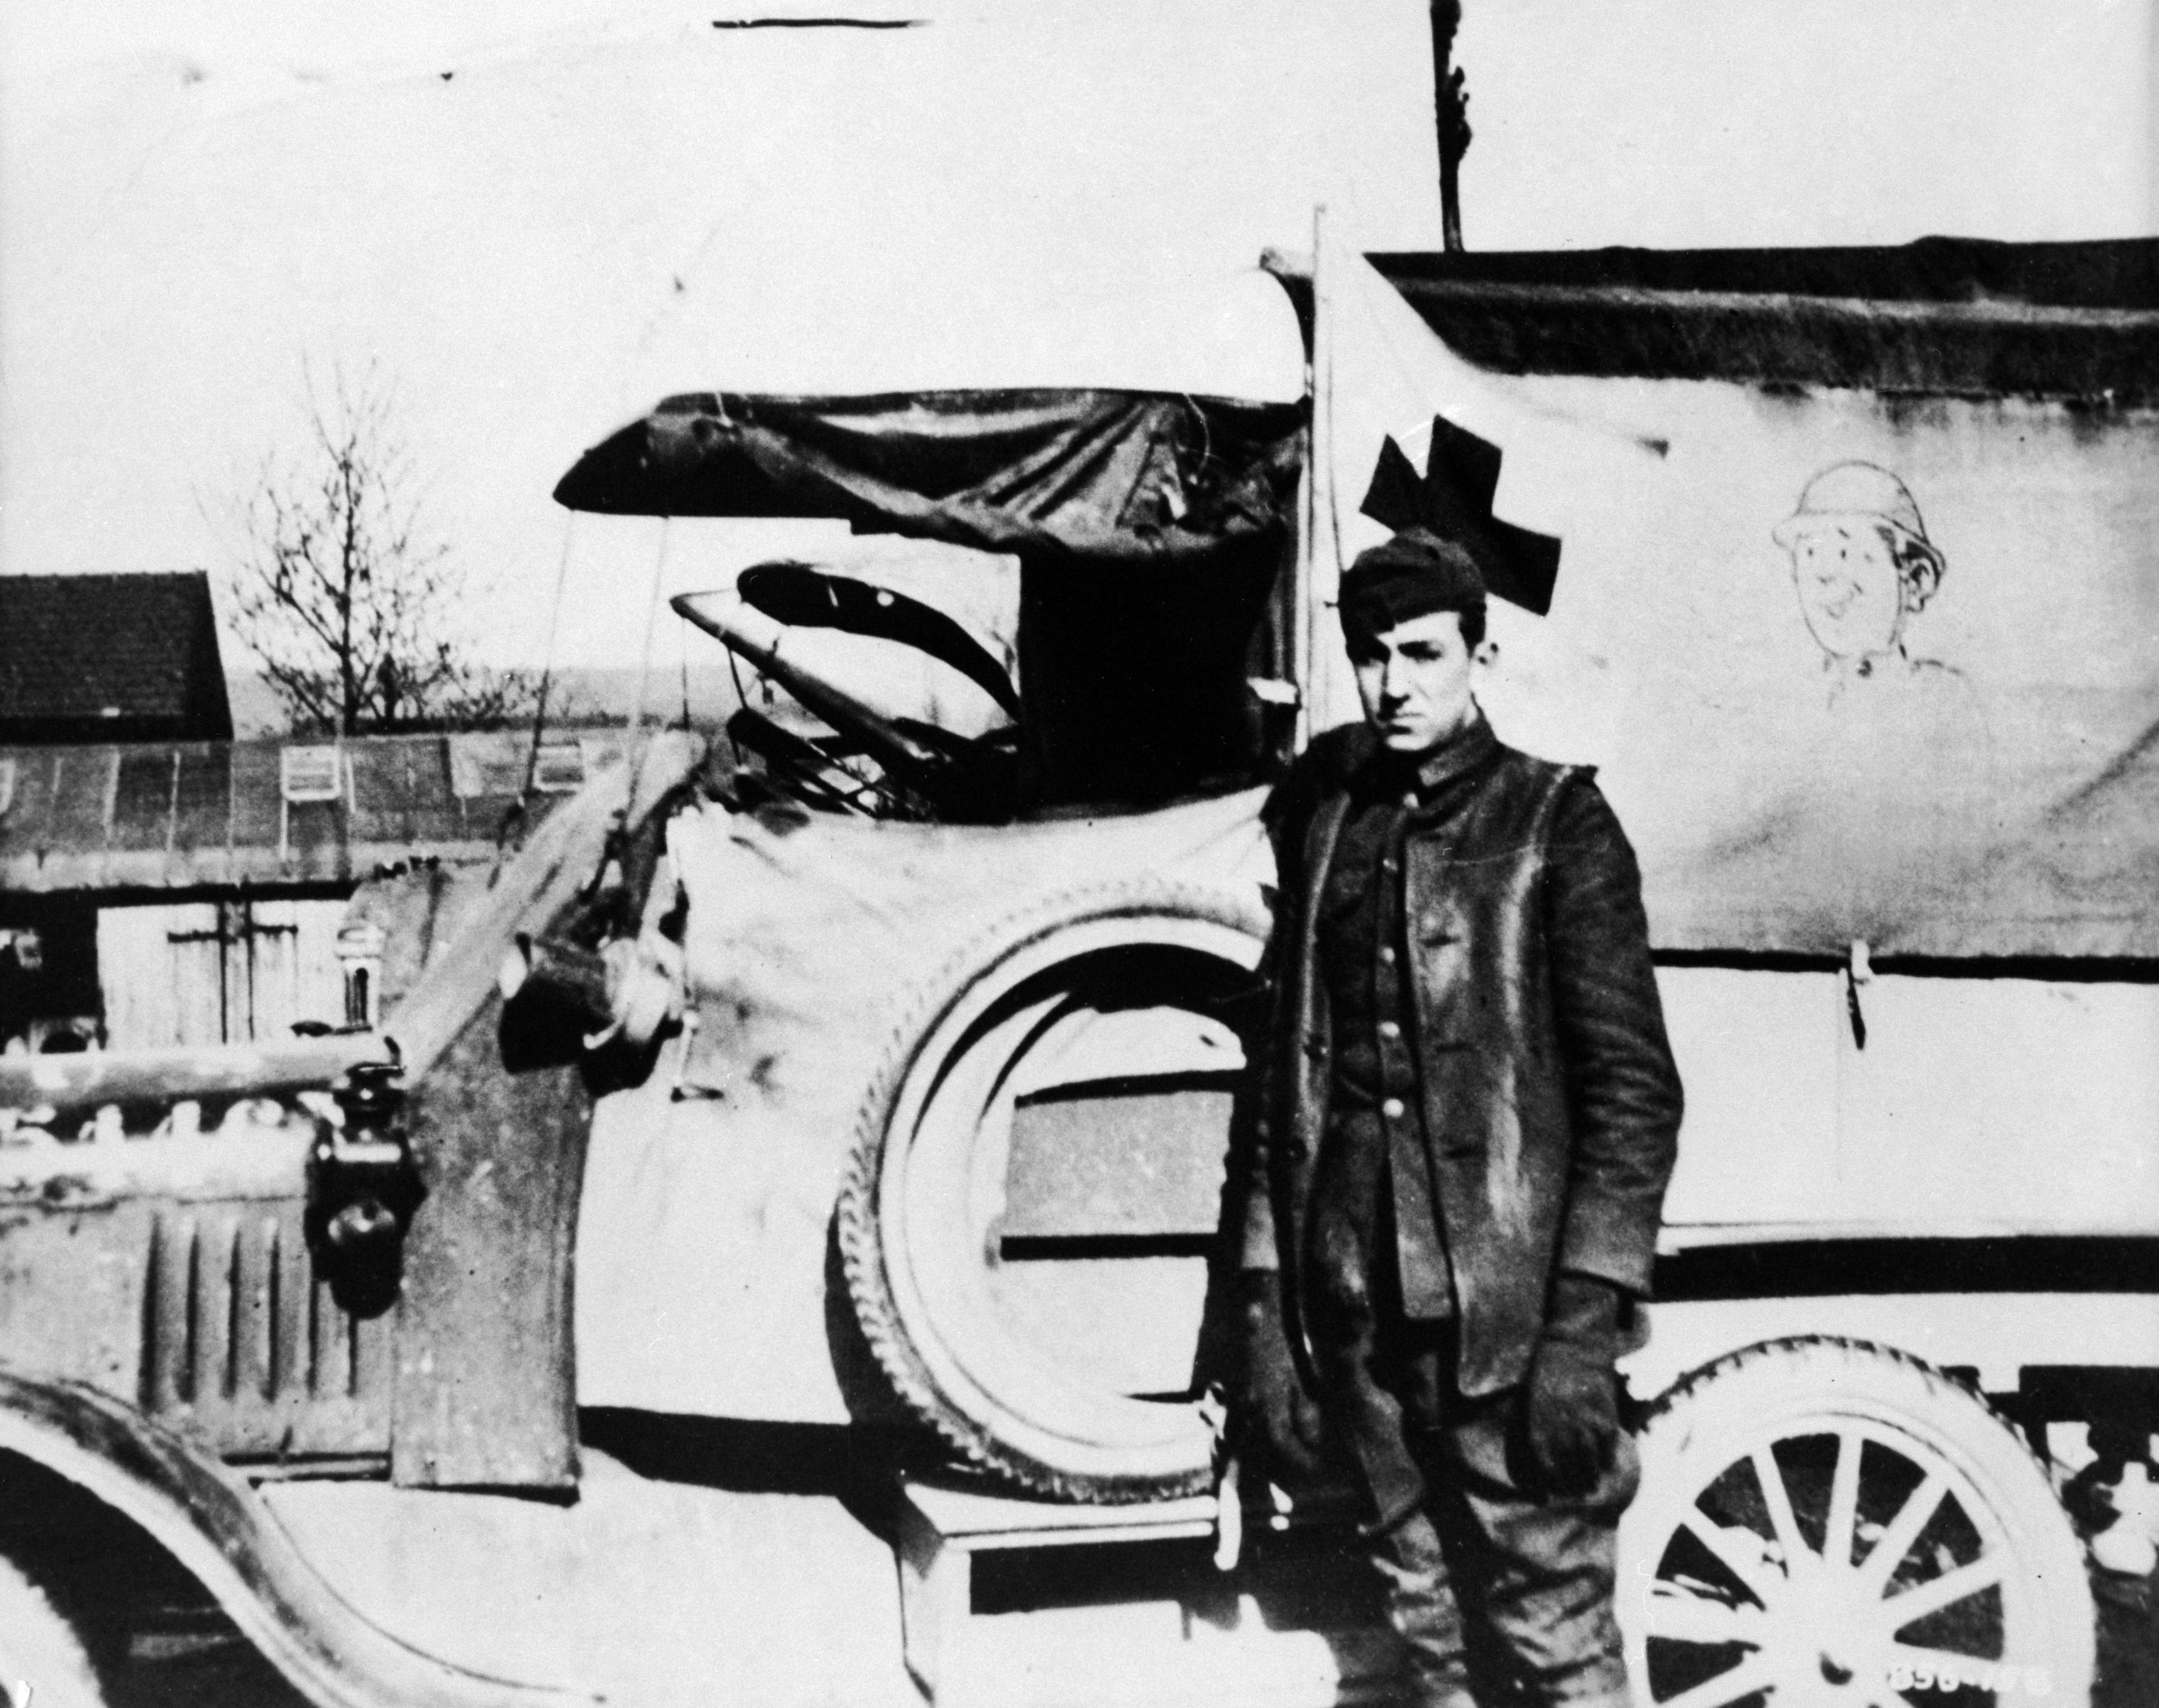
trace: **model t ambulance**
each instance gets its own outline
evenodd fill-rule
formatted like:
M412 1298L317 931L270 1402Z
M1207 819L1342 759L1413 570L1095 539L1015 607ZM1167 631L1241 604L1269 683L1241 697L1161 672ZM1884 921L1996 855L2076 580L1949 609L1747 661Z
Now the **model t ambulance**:
M2094 1669L2085 1536L2130 1566L2138 1542L2104 1491L2135 1488L2159 1400L2159 256L2148 242L2026 247L1934 241L1898 251L1354 257L1276 267L1310 354L1305 395L1254 401L1125 391L673 396L586 454L555 494L570 510L614 515L822 517L922 546L725 567L675 605L746 673L743 707L712 743L670 732L595 778L505 859L375 1032L195 1055L36 1057L0 1065L0 1674L50 1701L122 1700L156 1648L149 1585L191 1584L312 1701L1332 1701L1383 1689L1369 1620L1329 1593L1323 1497L1222 1482L1209 1280L1272 877L1256 814L1267 776L1310 732L1353 715L1328 596L1349 555L1413 520L1473 541L1499 598L1482 702L1516 745L1592 763L1636 846L1688 1108L1646 1347L1629 1364L1647 1473L1623 1539L1622 1607L1637 1690L1652 1704L2081 1700ZM19 780L0 856L16 872L39 809Z

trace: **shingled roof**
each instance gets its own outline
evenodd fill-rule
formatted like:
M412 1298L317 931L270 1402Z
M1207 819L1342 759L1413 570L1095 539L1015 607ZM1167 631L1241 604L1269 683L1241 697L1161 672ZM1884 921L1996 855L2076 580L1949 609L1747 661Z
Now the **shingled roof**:
M230 738L232 727L207 575L196 572L0 577L0 742L14 744L158 740L212 741Z

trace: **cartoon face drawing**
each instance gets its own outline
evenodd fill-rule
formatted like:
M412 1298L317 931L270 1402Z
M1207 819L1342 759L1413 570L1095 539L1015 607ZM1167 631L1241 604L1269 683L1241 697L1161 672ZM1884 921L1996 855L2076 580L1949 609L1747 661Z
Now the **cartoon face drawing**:
M1863 657L1893 651L1901 636L1906 611L1903 581L1891 538L1880 530L1861 524L1834 523L1815 525L1796 535L1790 544L1794 577L1803 616L1812 635L1826 653L1846 657Z
M1945 565L1941 552L1928 540L1917 505L1898 477L1872 463L1850 462L1832 466L1809 482L1793 515L1773 530L1773 538L1790 553L1795 590L1808 629L1829 659L1867 670L1877 659L1904 656L1904 631L1909 617L1924 606L1939 584Z

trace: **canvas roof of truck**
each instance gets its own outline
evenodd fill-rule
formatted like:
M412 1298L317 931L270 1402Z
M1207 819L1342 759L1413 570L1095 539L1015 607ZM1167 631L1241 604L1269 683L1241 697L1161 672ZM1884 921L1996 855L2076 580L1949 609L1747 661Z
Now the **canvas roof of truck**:
M1663 251L1634 249L1510 254L1374 254L1372 262L1452 349L1478 365L1499 371L1688 379L1861 388L1878 392L2084 398L2127 404L2159 400L2159 238L2032 245L1935 236L1899 247Z

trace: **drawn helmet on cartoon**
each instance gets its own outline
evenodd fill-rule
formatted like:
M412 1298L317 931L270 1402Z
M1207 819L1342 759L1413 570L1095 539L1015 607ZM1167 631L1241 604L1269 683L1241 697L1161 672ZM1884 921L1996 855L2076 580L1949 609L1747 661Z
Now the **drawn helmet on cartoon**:
M1794 514L1777 526L1773 534L1778 544L1789 550L1797 535L1808 529L1835 523L1871 523L1887 528L1904 547L1931 561L1938 579L1942 565L1942 553L1929 541L1918 506L1908 488L1894 474L1872 463L1853 461L1835 465L1815 476L1804 489Z

